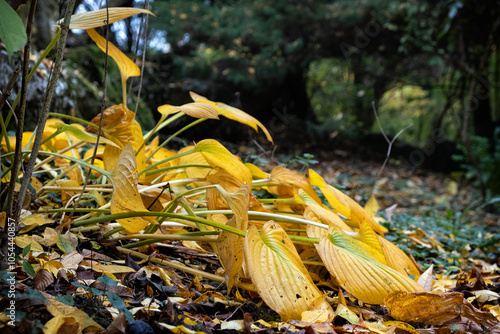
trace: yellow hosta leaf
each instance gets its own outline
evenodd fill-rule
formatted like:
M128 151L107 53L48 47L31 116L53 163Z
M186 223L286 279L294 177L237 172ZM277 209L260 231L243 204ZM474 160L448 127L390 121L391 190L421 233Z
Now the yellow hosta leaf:
M310 211L311 211L320 219L331 226L335 226L343 230L353 231L348 225L347 226L344 222L337 214L325 208L314 200L307 194L301 189L299 189L297 194L301 201L306 204Z
M258 167L255 165L251 163L245 163L245 165L251 172L254 179L265 179L270 177L270 174L263 171Z
M224 272L225 280L228 291L230 291L234 283L235 278L239 273L242 267L244 256L243 250L244 242L244 238L233 233L228 232L224 230L220 234L217 240L216 246L219 259L224 268ZM248 214L249 192L249 185L245 185L233 193L226 193L224 196L230 208L234 212L234 216L226 223L226 225L237 228L241 230L246 231L248 227Z
M351 219L346 223L354 228L359 228L359 222L366 221L375 231L381 235L383 235L387 230L376 222L373 217L368 214L359 204L348 196L337 189L333 187L327 185L328 192L323 192L329 201L333 208L343 215L344 215L339 209L334 206L339 204L331 203L326 193L331 193L342 205L350 208L350 217L345 217ZM318 178L315 176L313 184L319 184ZM310 175L315 171L309 170ZM333 198L330 199L333 201Z
M93 165L99 168L104 169L105 169L103 160L103 154L105 149L105 145L99 145L97 149L96 156ZM94 147L88 149L85 153L83 158L85 159L89 158L88 162L90 163L91 161L90 159L94 153ZM95 177L98 177L102 174L92 169L91 172L97 176Z
M333 193L331 188L334 188L327 184L322 177L313 170L309 168L309 181L311 185L319 187L319 188L327 200L331 207L345 217L345 218L350 219L351 214L351 210L349 204L346 200L342 198L338 199Z
M20 230L18 234L22 234L32 230L33 229L39 226L49 224L54 222L54 220L47 217L43 214L32 214L22 219L21 220L21 224L22 223L26 226Z
M32 251L43 252L43 248L38 242L34 240L32 236L24 235L26 236L16 236L14 240L14 241L17 247L22 248L22 249L31 244L31 249Z
M374 194L372 194L366 204L364 208L368 215L372 216L370 217L375 217L379 209L379 206Z
M208 104L195 102L191 103L185 104L181 106L177 106L165 105L158 107L158 111L164 116L176 113L180 111L192 117L196 118L219 119L218 115L214 107Z
M268 184L269 191L276 193L281 196L289 197L293 197L296 192L300 189L304 191L315 201L321 205L321 201L320 199L305 176L300 173L281 166L276 166L271 172L271 178Z
M407 274L411 275L417 279L420 277L420 270L416 266L412 260L398 247L394 244L388 240L380 236L377 237L379 241L385 258L388 266L403 274Z
M107 9L106 8L98 10L72 15L71 18L69 29L87 29L99 27L119 21L140 13L144 13L154 15L152 12L146 9L142 9L129 7L111 7ZM59 24L63 23L61 19L58 23Z
M322 298L322 294L313 282L307 270L303 264L295 247L286 233L277 223L270 221L265 224L259 234L256 225L250 228L245 239L245 259L253 282L259 290L259 294L267 305L280 314L283 321L287 321L291 319L300 319L303 311L315 311L314 306L318 309L328 309L333 312L329 305L315 303L318 298Z
M136 154L138 170L143 170L145 166L145 152L143 148L137 154L137 152L143 145L144 141L141 127L135 119L135 114L122 104L112 106L106 109L103 114L97 115L91 122L96 125L99 125L101 117L103 117L102 124L102 135L106 138L114 142L119 148L107 144L103 153L103 159L106 170L113 170L121 153L121 148L128 144L132 146ZM87 132L96 133L97 129L93 127L87 127Z
M321 237L318 251L325 265L331 274L334 276L341 287L363 302L370 304L382 304L386 296L392 292L399 291L422 291L423 289L420 285L406 276L378 262L371 256L353 239L341 231L332 231L327 238Z
M251 186L252 182L252 176L250 170L236 157L217 141L212 139L205 139L196 144L194 150L201 153L208 163L208 164L214 168L218 167L224 170L244 183Z
M117 64L120 71L122 83L123 97L124 104L126 104L126 81L129 77L140 76L140 70L138 66L127 56L123 53L115 46L97 33L94 29L87 29L87 32L91 38L103 52L106 52L106 47L108 53L110 57L114 59Z
M192 164L205 165L209 165L208 161L205 158L201 152L195 152L185 156L183 156L179 159L179 164ZM184 170L188 178L199 178L204 179L212 169L207 168L193 167L188 167ZM193 149L193 146L187 146L178 151L179 154Z
M76 328L80 328L80 333L83 329L87 329L89 331L100 331L104 329L89 317L84 311L79 310L75 307L64 304L53 299L48 299L47 310L51 313L54 318L50 319L45 325L44 333L61 333L59 330L62 325L65 324L67 325L66 320L73 319L69 322L76 324L74 334L78 332Z
M147 161L145 166L146 168L156 163L166 159L176 154L176 152L167 149L162 147ZM145 153L145 157L150 155L158 148L159 137L157 136L152 140L150 145L146 146ZM172 166L174 165L174 161L168 161L150 169L153 170L162 168ZM155 179L161 175L159 174L153 174L145 177L144 182L149 184ZM178 172L174 170L171 175L167 175L162 179L166 181L171 178L173 173Z
M228 105L223 103L210 101L210 100L193 92L190 92L191 98L196 102L205 103L214 106L218 114L222 115L227 118L247 125L251 127L256 131L260 128L265 134L267 139L271 142L273 142L271 135L262 123L252 116L237 108Z
M385 265L388 265L383 252L382 247L379 240L379 237L369 225L365 222L361 222L359 232L353 235L368 252L375 257L376 260ZM396 268L392 268L398 270ZM405 272L402 273L406 274Z
M124 147L113 172L113 184L114 190L111 201L111 214L142 211L148 211L142 201L138 188L138 176L136 159L132 147L128 145ZM131 217L129 218L117 219L118 223L131 233L136 233L144 229L150 223L157 223L153 217Z

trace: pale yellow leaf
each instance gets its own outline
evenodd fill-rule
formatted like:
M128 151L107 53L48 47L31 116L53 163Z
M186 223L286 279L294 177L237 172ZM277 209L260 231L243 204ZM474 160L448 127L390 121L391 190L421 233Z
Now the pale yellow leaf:
M113 265L97 264L92 266L92 270L99 272L115 274L116 273L123 273L134 272L136 271L132 268L127 266L117 265Z
M345 230L352 231L352 229L347 225L344 222L338 215L330 210L325 208L310 197L306 192L301 189L299 189L297 194L301 201L306 204L308 209L318 218L322 221L330 226L334 227L335 226L341 230Z
M335 207L339 203L350 208L350 217L345 217L351 219L346 223L352 227L359 228L359 222L366 221L378 234L383 235L387 230L376 222L373 217L368 214L360 205L348 196L337 189L333 187L329 186L325 188L329 191L326 193L331 193L336 199L338 203L336 205L336 202L332 203L329 201L333 208L339 211L343 215L339 209ZM315 176L313 184L317 185L320 184L318 178ZM309 171L310 176L313 175L314 171L310 170ZM323 192L328 200L329 194L328 196ZM329 199L333 201L333 197Z
M429 292L432 290L433 282L433 276L432 278L433 272L433 264L431 264L431 265L420 277L417 282L427 291Z
M121 74L122 86L124 94L124 103L126 103L126 80L130 77L140 76L140 70L138 66L127 56L122 52L115 46L97 33L94 29L87 29L87 32L91 38L104 53L108 52L108 54L117 64ZM142 132L141 135L142 138Z
M379 206L374 194L372 194L366 204L364 208L368 215L372 216L370 217L375 217L379 209Z
M112 180L114 189L111 201L111 213L114 214L120 213L148 211L141 199L138 189L138 183L137 164L133 149L130 145L124 147L113 172L113 176ZM117 219L118 223L131 233L136 233L142 230L151 223L157 223L153 217L133 217Z
M36 241L34 240L32 236L26 235L22 236L16 236L14 240L14 241L16 245L17 246L22 249L31 244L31 250L34 251L39 252L43 252L44 250L42 246Z
M332 231L327 238L321 237L318 251L325 265L331 274L334 276L341 287L363 302L370 304L382 304L386 296L390 293L396 291L422 291L423 289L420 285L406 276L378 262L362 247L353 239L341 231Z
M322 297L321 293L313 282L307 270L303 264L295 247L286 233L277 223L270 221L265 224L259 234L255 225L250 228L245 239L245 257L252 280L258 289L261 297L267 305L280 314L283 321L287 321L291 319L300 319L303 311L314 311L311 307L317 299ZM321 304L316 309L330 308Z
M321 176L313 170L309 168L309 181L312 186L317 186L321 191L333 209L339 213L346 218L350 219L351 214L351 210L347 201L343 198L337 199L337 197L333 195L331 188L334 188L327 184Z
M218 237L216 245L218 257L225 270L224 275L227 288L229 292L234 284L235 278L239 273L242 267L244 256L243 248L244 244L244 238L233 233L223 230ZM249 185L245 185L233 193L224 193L223 195L234 215L226 224L226 225L237 228L241 230L246 231L248 227L248 214L249 192Z
M273 142L272 138L269 132L262 123L252 116L237 108L228 105L223 103L210 101L210 100L193 92L190 92L191 98L196 102L205 103L214 106L218 114L222 115L227 118L247 125L251 127L256 131L260 128L264 133L269 141Z
M245 165L251 172L254 179L265 179L270 177L270 174L263 171L258 167L255 165L251 163L245 163Z
M44 226L42 225L50 224L54 222L54 220L49 218L44 214L32 214L20 220L25 225L19 232L19 234L22 234L32 230L33 229L39 226Z
M99 27L119 21L129 17L140 13L144 13L154 15L151 11L144 9L128 7L111 7L107 9L105 8L99 10L93 11L72 15L71 18L69 29L87 29ZM57 24L61 24L63 20L59 20Z
M197 143L194 150L201 153L208 163L208 164L214 168L219 167L238 179L245 184L252 185L252 175L249 169L236 157L217 141L212 139L206 139Z

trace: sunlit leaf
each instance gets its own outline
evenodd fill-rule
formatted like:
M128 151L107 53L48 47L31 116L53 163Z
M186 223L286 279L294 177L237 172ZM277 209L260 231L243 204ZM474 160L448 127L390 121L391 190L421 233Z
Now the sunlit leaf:
M214 168L218 167L224 170L244 183L251 186L252 182L252 176L250 170L236 157L217 141L212 139L206 139L197 143L194 150L201 153L208 163L208 164Z
M347 201L343 198L337 199L337 197L333 195L332 189L333 187L327 184L322 177L313 170L309 168L309 181L311 185L319 187L319 188L327 200L331 207L345 217L345 218L350 219L351 214L351 210Z
M132 268L127 266L117 265L96 264L96 265L91 266L93 270L99 272L115 274L116 273L123 273L134 272L136 271Z
M387 230L376 222L373 217L368 214L359 204L348 196L337 189L333 187L326 185L327 192L323 192L325 196L334 209L338 210L342 215L344 215L338 208L340 202L342 206L346 206L350 208L350 220L346 223L352 227L359 228L359 222L366 221L378 234L383 235ZM320 186L321 182L317 176L312 170L309 170L310 175L316 175L313 178L312 184ZM330 193L335 197L337 201L333 200L328 193Z
M315 215L325 223L332 226L336 226L343 230L347 230L351 231L352 229L347 225L344 222L338 215L330 210L325 208L320 204L311 198L306 192L301 189L299 189L297 194L299 197Z
M369 199L366 203L364 208L367 214L371 216L371 217L375 217L379 209L379 206L374 194L372 194Z
M265 134L267 139L272 142L273 142L271 135L262 123L252 116L237 108L228 105L223 103L210 101L210 100L193 92L190 92L191 98L196 102L204 103L214 106L218 114L222 115L227 118L234 120L247 125L251 127L257 132L259 127Z
M250 228L245 239L245 258L253 283L257 286L260 295L267 305L280 314L282 320L299 319L304 311L312 311L311 307L318 298L322 298L322 294L314 284L300 258L294 245L286 233L277 223L270 221L265 224L260 233L254 225Z
M398 272L393 269L378 262L360 245L353 239L341 231L332 231L327 238L321 237L318 249L320 255L329 272L334 276L341 287L363 302L370 304L382 304L386 296L390 293L396 291L423 291L422 287L408 277Z
M222 231L217 240L217 254L221 263L225 270L224 275L227 288L230 291L234 283L236 277L240 271L243 263L244 255L243 249L244 243L244 238L233 233ZM248 213L249 191L249 185L245 185L233 193L227 193L223 194L230 208L234 212L234 216L226 223L226 225L237 228L241 230L246 231L248 227Z
M111 214L142 211L148 211L144 205L138 190L138 176L136 159L132 147L128 145L124 147L113 172L113 187L114 189L111 201ZM129 232L136 233L142 230L151 223L157 223L153 217L131 217L116 220L117 222Z
M420 277L417 282L427 291L429 292L432 290L433 282L433 276L432 278L433 272L434 264L431 264L431 265Z
M214 107L208 104L195 102L191 103L185 104L181 106L177 106L165 105L158 107L158 110L163 116L173 114L180 111L192 117L196 118L219 119L218 115Z
M72 15L71 18L69 29L87 29L99 27L119 21L129 17L140 13L144 13L154 15L151 11L144 9L128 7L111 7L107 9L105 8L99 10L93 11ZM63 23L61 19L58 23L59 24Z
M270 177L270 174L263 171L258 167L255 165L251 163L245 163L245 165L251 172L254 179L265 179Z

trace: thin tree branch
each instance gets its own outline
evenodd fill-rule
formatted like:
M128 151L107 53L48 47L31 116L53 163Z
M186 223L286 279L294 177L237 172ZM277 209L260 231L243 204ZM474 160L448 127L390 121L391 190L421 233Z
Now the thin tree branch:
M22 140L24 129L24 123L26 107L27 85L27 78L29 74L30 49L31 43L31 33L33 20L37 2L37 0L32 0L30 6L26 29L27 41L24 48L21 93L21 108L19 112L16 130L16 144L13 164L11 171L11 175L7 197L7 204L6 211L12 218L13 214L14 194L15 186L17 182L19 167L22 161ZM20 203L24 202L24 196L23 199Z
M39 119L35 140L33 144L31 155L29 159L18 196L18 199L16 207L14 211L13 218L17 220L20 214L21 207L27 192L28 185L30 184L32 173L41 144L43 132L55 90L62 68L64 53L71 17L76 0L69 0L62 27L61 36L57 48L56 57L53 66L53 73L48 83L46 93L43 104L41 113Z
M413 126L413 123L412 123L408 125L404 128L399 131L393 138L392 140L389 140L387 136L384 131L378 116L374 101L372 101L372 108L376 119L379 126L380 130L389 146L387 152L386 157L377 175L378 176L380 176L386 165L390 157L391 152L393 143L394 143L399 136L407 129L412 126Z

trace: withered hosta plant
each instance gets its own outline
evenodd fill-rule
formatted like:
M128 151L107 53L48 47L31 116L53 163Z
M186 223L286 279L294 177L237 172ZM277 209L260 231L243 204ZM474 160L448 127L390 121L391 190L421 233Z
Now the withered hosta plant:
M372 206L368 211L342 192L329 184L311 168L306 175L278 165L268 173L251 164L244 163L216 140L206 139L176 151L167 148L172 136L160 143L157 132L180 118L193 118L192 127L204 120L225 117L263 132L267 139L272 142L271 134L258 120L237 108L191 93L192 102L181 106L163 105L157 107L161 117L154 129L142 129L136 118L136 114L127 107L126 84L127 78L140 75L140 70L128 57L94 30L109 18L110 23L141 13L149 16L150 11L130 8L110 8L109 13L105 10L73 15L69 29L86 29L92 40L118 64L122 76L123 101L106 109L89 122L61 115L52 115L43 130L43 139L34 170L40 178L31 177L30 196L23 207L29 208L30 201L36 202L37 212L22 211L21 221L25 225L15 240L17 247L30 247L31 255L24 258L32 269L35 277L45 269L53 280L63 268L68 279L74 278L74 270L84 258L73 253L87 233L98 233L108 243L115 243L116 249L124 253L145 251L148 245L181 241L193 250L216 254L223 269L218 277L184 265L167 261L162 264L199 276L226 283L229 293L242 289L257 292L266 304L280 315L282 320L331 321L340 311L349 313L344 296L350 296L363 303L379 305L395 293L417 293L425 290L416 282L422 272L407 255L383 236L387 230L378 223ZM7 184L12 173L16 173L18 183L24 176L23 171L11 167L15 140L2 133L2 183ZM32 133L24 132L22 138L22 149L26 157L31 154ZM125 269L100 263L99 272L110 276ZM65 254L65 261L51 262L51 254L55 249ZM252 190L264 190L273 195L274 199L260 199ZM326 285L338 291L337 295L326 295L322 289ZM30 235L31 229L47 225L41 235ZM162 272L163 279L168 281L168 274ZM18 261L16 266L23 266L23 261Z

